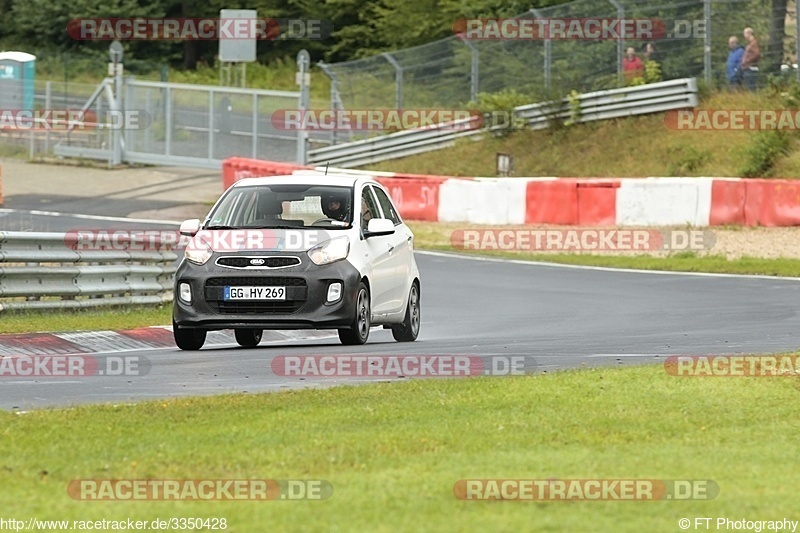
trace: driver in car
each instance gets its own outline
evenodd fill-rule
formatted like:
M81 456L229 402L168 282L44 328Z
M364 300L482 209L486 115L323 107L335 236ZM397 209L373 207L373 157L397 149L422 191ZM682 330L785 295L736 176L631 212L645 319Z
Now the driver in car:
M349 222L350 211L348 207L348 199L346 195L329 195L322 198L322 210L326 217L336 221Z

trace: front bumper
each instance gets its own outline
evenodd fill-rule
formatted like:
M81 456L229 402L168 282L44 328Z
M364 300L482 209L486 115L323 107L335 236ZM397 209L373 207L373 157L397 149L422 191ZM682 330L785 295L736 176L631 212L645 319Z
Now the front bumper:
M360 282L360 273L346 259L322 266L317 266L303 253L300 265L273 269L236 269L223 267L215 264L220 254L215 254L205 265L196 265L184 260L176 271L173 310L173 319L178 328L199 328L211 330L238 328L277 329L335 329L349 327L355 314L357 290ZM223 294L225 285L240 286L286 286L286 301L224 301ZM341 281L343 286L340 300L330 303L326 302L329 284ZM192 300L189 304L181 299L179 288L181 283L187 283L191 286ZM274 257L284 255L297 257L302 254L269 253L262 256ZM260 254L249 253L247 257L254 257Z

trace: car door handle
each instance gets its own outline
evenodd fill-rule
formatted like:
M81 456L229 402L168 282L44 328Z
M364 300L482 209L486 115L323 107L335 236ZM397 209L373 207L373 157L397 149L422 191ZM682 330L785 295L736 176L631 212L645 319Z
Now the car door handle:
M389 250L389 254L392 254L394 250L395 247L394 246L390 244L389 247L388 252Z

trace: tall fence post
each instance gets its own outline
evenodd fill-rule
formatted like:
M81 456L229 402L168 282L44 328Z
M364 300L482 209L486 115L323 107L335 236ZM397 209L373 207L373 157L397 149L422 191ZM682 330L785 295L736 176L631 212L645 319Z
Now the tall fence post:
M552 55L552 42L549 35L549 30L544 39L544 67L545 91L549 94L551 87L551 77ZM537 19L543 19L539 10L535 9L530 9L530 13ZM549 25L544 26L549 28Z
M381 55L386 58L389 63L395 68L396 75L395 78L396 88L395 101L396 109L403 109L403 67L388 53L382 53Z
M711 0L704 0L704 17L705 21L704 50L704 75L706 83L710 85L712 80L712 69L711 52L712 48L711 41Z
M45 110L52 110L52 81L46 81L45 90ZM45 155L49 155L50 134L49 129L46 129L45 134Z
M114 80L115 89L114 94L114 110L119 118L123 116L123 67L121 62L115 65ZM112 135L113 141L113 165L120 165L123 157L123 144L122 133L118 127L114 127Z
M298 53L297 58L298 73L297 74L297 82L300 86L300 95L298 103L298 107L301 117L301 127L298 132L297 141L297 163L303 165L307 163L307 154L308 132L306 126L308 117L308 113L310 94L310 75L308 71L310 64L310 54L304 49Z
M621 81L623 74L624 40L620 37L617 42L617 71L618 77ZM619 23L618 27L623 29L624 15L624 7L616 0L608 0L616 9Z
M328 77L331 83L330 90L330 108L334 115L339 111L344 109L344 107L339 89L339 81L337 76L329 66L321 60L317 64ZM331 132L331 144L334 145L339 142L339 131L334 128Z
M795 48L796 56L795 60L798 67L795 69L796 73L796 78L799 83L800 81L800 2L795 2L795 31L796 39Z
M209 133L208 142L208 151L207 155L208 159L213 159L214 145L215 116L215 105L214 99L215 93L212 88L209 92L208 117L208 129Z
M479 91L479 50L468 40L465 37L460 40L471 50L470 84L470 101L475 102L477 101L477 95Z
M258 119L259 115L258 110L258 95L254 92L252 100L252 131L252 135L251 156L253 159L257 159L258 145Z

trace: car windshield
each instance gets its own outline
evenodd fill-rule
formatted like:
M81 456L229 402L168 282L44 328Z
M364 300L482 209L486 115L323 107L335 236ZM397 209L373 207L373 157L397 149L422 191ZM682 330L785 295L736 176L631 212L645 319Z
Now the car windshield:
M321 185L263 185L232 188L223 198L210 214L205 229L272 228L276 229L307 228L346 229L351 227L352 219L353 191L352 187L341 187Z

